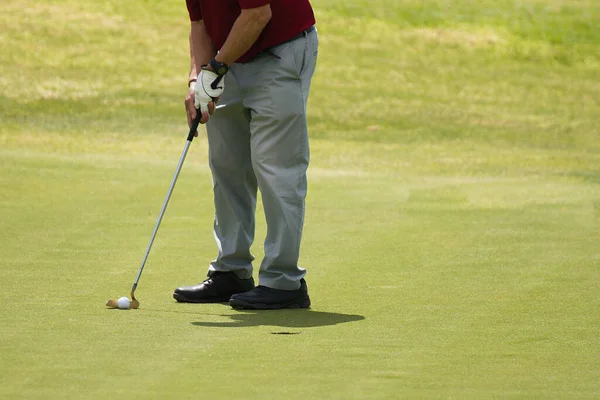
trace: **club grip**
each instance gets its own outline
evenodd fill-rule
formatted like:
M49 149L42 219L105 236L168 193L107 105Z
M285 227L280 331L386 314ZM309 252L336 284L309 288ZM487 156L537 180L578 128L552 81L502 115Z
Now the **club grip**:
M202 112L201 114L200 109L196 109L196 117L192 122L189 133L187 139L187 140L191 142L192 141L194 137L201 120L202 116Z

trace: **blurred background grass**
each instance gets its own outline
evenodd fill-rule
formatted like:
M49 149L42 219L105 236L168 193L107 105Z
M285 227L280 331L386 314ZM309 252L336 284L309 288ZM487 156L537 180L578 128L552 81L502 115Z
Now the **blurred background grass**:
M312 138L398 144L454 142L491 146L545 149L577 149L597 152L600 141L599 122L600 83L596 75L600 65L600 3L589 0L468 1L448 0L431 2L378 0L374 1L314 1L321 39L321 57L310 104ZM0 83L4 143L6 132L129 134L135 133L168 135L181 125L182 101L188 64L186 9L177 2L59 1L35 3L12 0L2 3L2 75Z

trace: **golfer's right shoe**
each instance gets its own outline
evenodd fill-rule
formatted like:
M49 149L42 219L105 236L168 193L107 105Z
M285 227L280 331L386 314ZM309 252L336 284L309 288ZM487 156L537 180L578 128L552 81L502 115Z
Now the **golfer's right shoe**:
M193 286L185 286L175 289L173 296L177 302L194 303L213 303L228 302L232 295L249 291L255 287L253 278L243 279L239 278L234 272L213 272L205 281Z
M311 302L309 297L305 280L301 279L299 288L295 290L279 290L260 285L250 291L233 295L228 303L234 308L237 309L263 310L271 310L289 308L297 309L298 308L310 308Z

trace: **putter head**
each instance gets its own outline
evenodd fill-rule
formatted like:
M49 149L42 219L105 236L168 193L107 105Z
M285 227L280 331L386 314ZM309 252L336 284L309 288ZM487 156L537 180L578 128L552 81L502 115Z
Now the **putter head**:
M133 290L130 295L131 295L130 308L131 309L138 309L139 307L139 301L135 299Z
M106 307L113 309L115 309L119 308L118 304L118 300L114 299L110 299L106 301ZM134 298L132 292L132 298L130 301L129 309L135 309L139 308L139 301Z
M118 308L118 303L116 299L109 299L108 301L107 299L106 306L109 308Z

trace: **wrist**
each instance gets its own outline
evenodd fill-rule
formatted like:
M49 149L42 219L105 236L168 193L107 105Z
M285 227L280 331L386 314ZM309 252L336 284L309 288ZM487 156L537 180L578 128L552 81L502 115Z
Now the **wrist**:
M216 60L216 58L212 58L206 67L208 69L214 72L215 73L220 77L224 76L228 71L229 67L226 63L222 62Z

